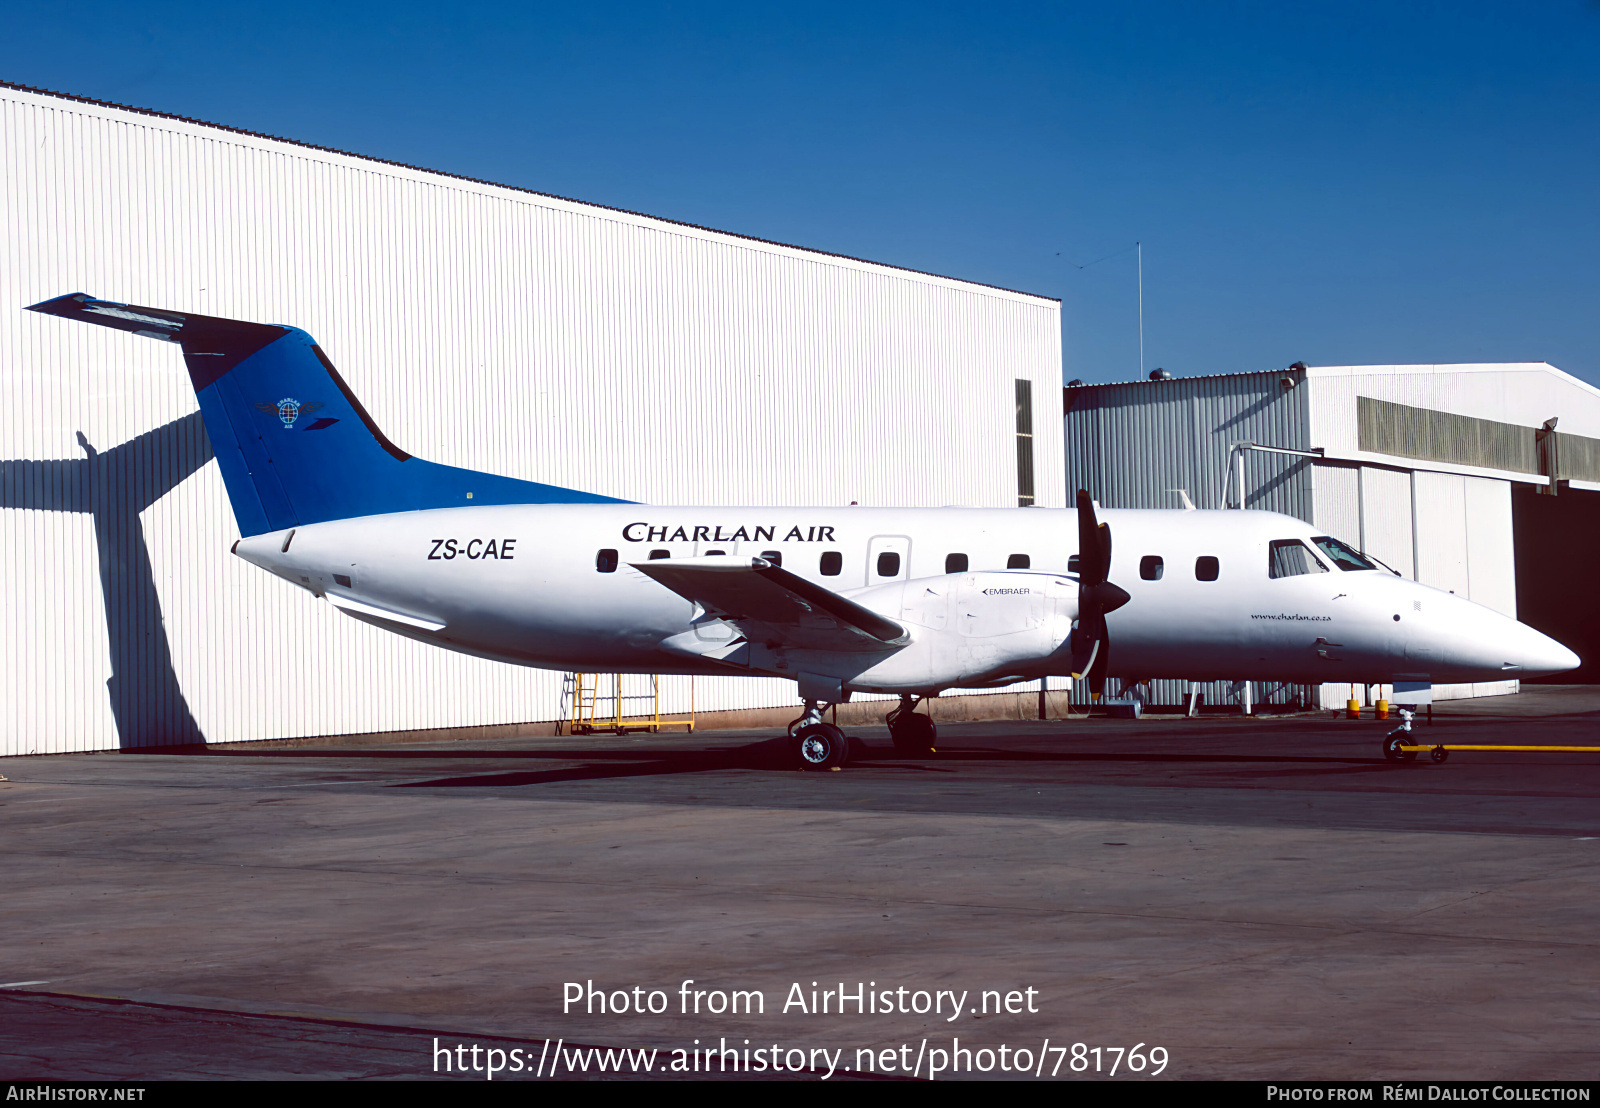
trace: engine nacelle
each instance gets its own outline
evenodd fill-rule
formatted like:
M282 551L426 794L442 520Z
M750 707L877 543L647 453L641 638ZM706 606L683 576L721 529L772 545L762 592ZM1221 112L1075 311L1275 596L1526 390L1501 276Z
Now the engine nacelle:
M876 586L848 594L851 600L906 625L911 640L906 646L845 679L847 686L864 691L897 692L974 686L1023 674L1063 648L1078 613L1078 584L1071 577L1015 571L953 574Z

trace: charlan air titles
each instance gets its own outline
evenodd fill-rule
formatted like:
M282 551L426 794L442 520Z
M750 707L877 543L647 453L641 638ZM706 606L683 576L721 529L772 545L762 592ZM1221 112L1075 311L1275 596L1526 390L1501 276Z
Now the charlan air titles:
M626 525L621 532L626 542L733 542L748 541L816 542L835 542L834 526L812 526L805 528L795 525L780 540L776 538L777 526L740 526L730 533L724 534L724 525L655 526L645 522L635 522Z
M776 538L781 526L740 526L725 534L726 525L655 526L646 522L633 522L622 528L623 538L630 543L651 542L714 542L735 543L743 541L770 542L836 542L835 527L827 525L792 526L781 539ZM454 560L459 557L475 560L484 559L509 560L514 558L516 538L484 539L434 538L426 560Z

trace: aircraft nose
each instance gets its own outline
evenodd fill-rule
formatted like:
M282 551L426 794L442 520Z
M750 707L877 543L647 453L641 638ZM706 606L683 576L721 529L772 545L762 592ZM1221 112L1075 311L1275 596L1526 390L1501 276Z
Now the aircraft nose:
M1524 624L1516 623L1511 633L1505 636L1501 644L1504 657L1502 667L1509 675L1514 673L1520 676L1539 676L1563 672L1577 668L1582 662L1578 655L1557 641Z

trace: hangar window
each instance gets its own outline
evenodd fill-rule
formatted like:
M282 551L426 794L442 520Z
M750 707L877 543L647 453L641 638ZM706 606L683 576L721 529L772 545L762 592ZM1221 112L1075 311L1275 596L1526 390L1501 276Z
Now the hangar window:
M1012 554L1008 557L1006 569L1026 569L1030 568L1031 560L1029 555L1025 554Z
M778 551L769 550L762 552L761 557L775 566L781 568L782 564L782 554Z
M1314 573L1328 572L1327 567L1309 551L1300 540L1280 540L1269 543L1269 578L1279 578Z
M1214 581L1218 579L1219 573L1219 559L1214 556L1201 556L1196 559L1195 568L1196 579L1200 581Z
M951 553L946 555L945 564L945 573L949 574L966 572L969 567L969 559L965 553Z
M1164 573L1164 559L1160 556L1143 556L1140 563L1140 576L1142 580L1152 581L1161 579Z
M820 574L826 576L836 576L840 574L842 567L842 553L835 551L830 551L822 554L820 560Z
M1376 570L1377 566L1369 559L1346 544L1329 536L1313 537L1312 541L1333 564L1343 571L1362 570Z
M649 560L655 560L668 559L671 555L669 550L663 549L655 549L650 551L649 556Z
M898 576L900 569L900 554L896 552L883 552L878 555L876 566L876 576L883 578L890 578Z
M616 572L619 562L618 552L614 549L602 549L597 552L596 563L597 572L606 573Z

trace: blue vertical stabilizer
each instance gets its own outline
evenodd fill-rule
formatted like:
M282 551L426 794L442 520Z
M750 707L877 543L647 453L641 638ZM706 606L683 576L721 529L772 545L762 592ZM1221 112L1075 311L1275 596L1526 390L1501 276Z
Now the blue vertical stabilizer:
M298 329L101 301L79 293L32 305L31 310L97 324L180 344L242 536L337 519L432 508L525 503L620 503L613 498L428 462L408 455L383 434L312 337Z

